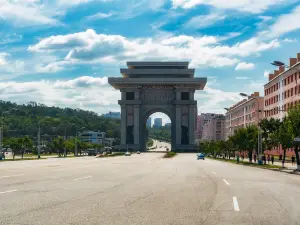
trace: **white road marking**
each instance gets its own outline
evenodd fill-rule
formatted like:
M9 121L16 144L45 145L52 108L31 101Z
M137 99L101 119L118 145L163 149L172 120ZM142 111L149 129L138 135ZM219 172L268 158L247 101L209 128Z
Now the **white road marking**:
M224 179L222 180L229 186L230 185L229 182Z
M236 197L233 197L233 203L235 212L236 211L240 211L240 210L237 199Z
M12 192L16 192L18 190L10 190L8 191L0 192L0 194L11 193Z
M88 165L86 166L81 167L83 168L87 168L95 166L93 165Z
M4 176L0 177L0 179L12 177L17 177L25 175L23 174L15 174L17 175Z
M212 173L216 175L215 171L214 173L213 171Z
M57 171L61 171L66 170L62 168L62 169L55 170Z
M85 176L87 177L83 177L74 179L74 181L78 180L91 178L93 176Z
M116 172L118 170L114 170L111 172Z

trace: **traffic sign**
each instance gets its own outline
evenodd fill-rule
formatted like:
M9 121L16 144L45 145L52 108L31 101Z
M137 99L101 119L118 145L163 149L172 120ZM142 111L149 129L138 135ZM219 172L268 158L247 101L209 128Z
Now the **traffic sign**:
M300 138L298 137L296 138L294 138L294 142L300 142Z

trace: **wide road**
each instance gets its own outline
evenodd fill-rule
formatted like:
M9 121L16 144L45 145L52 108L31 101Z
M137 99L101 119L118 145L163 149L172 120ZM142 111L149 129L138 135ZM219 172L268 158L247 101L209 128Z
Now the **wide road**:
M51 159L36 161L0 162L0 224L7 225L56 225L60 224L69 225L141 225L145 224L166 225L189 225L218 224L227 225L240 224L271 225L280 224L293 225L300 224L300 176L241 166L212 160L196 160L195 154L180 154L174 158L164 160L161 153L144 153L139 155L126 156L98 159L92 157L61 159Z

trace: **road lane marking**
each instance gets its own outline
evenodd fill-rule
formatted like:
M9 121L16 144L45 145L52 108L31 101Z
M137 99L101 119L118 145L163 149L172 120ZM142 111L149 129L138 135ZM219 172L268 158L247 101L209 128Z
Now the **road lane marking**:
M233 197L233 203L235 212L236 211L240 211L240 210L237 199L236 197Z
M215 171L214 173L213 171L212 173L216 175Z
M224 179L222 180L229 186L230 185L229 182Z
M74 181L78 180L91 178L93 176L85 176L87 177L83 177L74 179Z
M114 170L111 172L117 172L119 170Z
M0 192L0 194L11 193L12 192L16 192L18 190L10 190L8 191Z
M66 169L61 168L63 169L54 170L57 171L62 171Z
M17 177L25 175L23 174L18 174L14 175L4 176L0 177L0 179L12 177Z

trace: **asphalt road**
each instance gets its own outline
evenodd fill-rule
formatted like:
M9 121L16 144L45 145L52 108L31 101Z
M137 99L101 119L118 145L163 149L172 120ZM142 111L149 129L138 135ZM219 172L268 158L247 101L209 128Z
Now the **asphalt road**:
M36 161L0 162L0 225L56 225L60 224L73 225L107 225L137 225L150 224L161 225L226 224L285 225L300 224L300 176L292 175L255 168L247 167L211 160L196 160L196 154L180 154L174 158L164 160L161 153L144 153L139 155L97 159L93 157L58 159L51 159Z
M171 144L166 142L161 141L153 139L153 147L157 147L155 149L147 150L150 151L167 151L167 149L168 147L170 151L171 149Z

